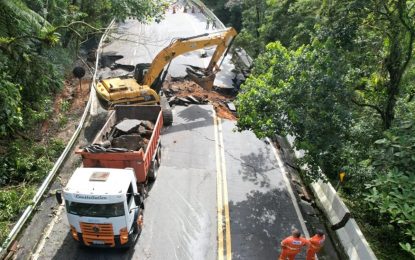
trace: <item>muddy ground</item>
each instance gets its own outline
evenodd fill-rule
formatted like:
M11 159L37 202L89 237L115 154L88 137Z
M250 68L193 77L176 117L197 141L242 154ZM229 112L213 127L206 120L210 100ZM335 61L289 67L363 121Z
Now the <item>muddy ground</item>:
M237 119L235 112L231 112L228 107L226 103L231 103L235 99L235 95L225 92L229 92L229 90L222 90L214 88L211 92L204 89L194 82L189 80L183 79L173 79L169 78L164 82L163 86L163 90L168 92L177 97L186 97L191 96L201 101L201 103L208 103L213 105L216 112L217 116L224 119L233 120Z

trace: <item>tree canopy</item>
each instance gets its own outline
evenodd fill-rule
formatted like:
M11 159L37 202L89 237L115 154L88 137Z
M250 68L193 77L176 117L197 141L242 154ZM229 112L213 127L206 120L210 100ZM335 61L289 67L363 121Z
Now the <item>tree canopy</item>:
M132 17L144 22L154 19L161 19L165 5L164 1L100 0L55 0L51 1L1 0L0 5L1 16L0 17L0 83L0 107L2 108L0 116L0 137L12 135L18 130L22 130L23 125L31 125L27 121L42 115L52 94L61 88L64 74L78 50L80 42L98 33L114 18L121 20Z
M336 182L340 171L347 172L347 180L342 189L343 195L367 229L376 230L379 237L392 232L397 235L391 239L409 254L399 253L401 258L415 255L415 202L413 196L414 173L412 166L414 162L415 114L414 96L415 92L415 69L413 60L415 29L415 0L361 0L343 1L285 0L281 1L267 0L247 1L243 0L213 1L217 9L222 6L221 12L233 12L237 7L242 16L240 23L240 33L236 42L255 58L251 75L242 86L237 99L239 119L237 123L238 130L253 130L258 137L281 135L295 136L294 148L305 150L305 156L299 162L307 166L307 170L303 172L305 179L311 181L323 178L322 171L328 179ZM393 254L384 253L381 245L377 245L379 258L389 259ZM367 210L358 209L363 205Z
M164 13L165 1L145 0L53 0L46 1L36 0L0 0L0 70L0 227L0 244L4 241L10 229L11 224L31 201L36 191L37 184L42 181L53 165L53 161L59 156L65 144L61 140L55 139L47 140L42 143L38 144L33 140L38 131L40 124L52 116L54 95L62 88L65 78L71 71L73 62L77 57L80 47L84 41L99 37L112 19L124 20L130 16L144 22L161 19Z

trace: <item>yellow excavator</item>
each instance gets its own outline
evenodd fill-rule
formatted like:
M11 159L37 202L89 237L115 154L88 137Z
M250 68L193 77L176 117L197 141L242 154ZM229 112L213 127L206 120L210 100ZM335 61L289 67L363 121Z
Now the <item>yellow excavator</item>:
M165 97L160 92L162 83L167 74L168 69L172 60L176 57L189 52L213 46L217 46L211 58L209 65L205 68L201 68L190 66L186 69L188 76L203 88L208 90L212 90L215 75L219 70L220 65L218 62L222 55L228 51L237 33L234 28L228 28L225 30L208 34L208 33L190 37L174 39L170 44L158 53L151 64L147 63L136 64L134 72L134 77L129 77L125 78L121 77L100 80L96 86L96 90L99 98L108 106L119 104L136 104L149 105L160 104L163 109L165 122L166 126L172 123L172 114L168 107L168 103Z

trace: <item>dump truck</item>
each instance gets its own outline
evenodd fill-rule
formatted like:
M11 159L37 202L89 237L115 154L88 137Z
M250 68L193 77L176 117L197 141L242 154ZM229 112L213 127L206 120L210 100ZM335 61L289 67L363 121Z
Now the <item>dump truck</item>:
M135 172L137 180L140 184L144 184L149 180L154 181L157 176L157 171L161 161L161 147L160 134L163 124L162 110L160 106L151 105L147 106L129 105L117 105L114 111L111 111L108 119L93 141L93 144L75 151L76 154L80 154L82 157L83 167L90 167L121 168L132 168ZM141 126L138 121L154 122L154 126L148 127L141 131L148 138L144 138L138 133L132 133L136 127L139 132ZM125 127L119 124L128 121L132 121L127 123L126 129L120 129L131 134L121 135L114 139L115 132L121 130L115 126ZM144 146L138 143L143 142ZM117 140L118 145L114 144Z
M64 199L71 234L73 238L83 245L94 247L128 247L133 245L138 238L143 224L144 200L146 193L146 182L156 179L161 160L161 148L160 133L163 123L162 111L160 106L142 106L118 105L110 114L109 118L96 136L92 144L77 149L75 153L81 155L83 167L76 169L63 191L57 193L57 199L61 204Z

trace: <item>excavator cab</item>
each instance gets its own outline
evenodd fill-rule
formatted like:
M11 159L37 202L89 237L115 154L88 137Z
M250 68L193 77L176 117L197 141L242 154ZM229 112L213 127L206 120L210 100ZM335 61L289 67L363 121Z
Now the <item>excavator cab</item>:
M120 104L139 103L145 105L152 105L156 104L160 101L159 94L154 90L150 88L145 85L138 84L134 78L110 78L108 79L104 79L99 82L96 87L97 92L100 98L106 101L110 101L111 104Z
M134 77L138 83L138 84L142 85L144 82L144 80L145 76L149 69L151 65L150 63L140 63L135 66L134 75Z
M145 85L144 81L145 77L149 70L152 64L148 63L140 63L135 66L134 75L134 77L138 84L143 85ZM151 85L150 88L154 90L156 93L160 93L165 77L165 75L167 71L163 73L164 70L160 72L158 76Z

